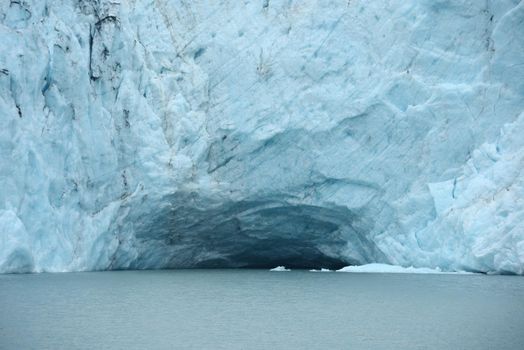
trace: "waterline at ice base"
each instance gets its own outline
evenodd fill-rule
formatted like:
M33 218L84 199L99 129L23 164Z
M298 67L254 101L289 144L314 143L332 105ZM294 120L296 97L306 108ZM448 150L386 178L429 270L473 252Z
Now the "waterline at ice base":
M334 270L353 265L382 264L450 272L457 271L497 274L524 274L524 2L513 0L485 1L322 1L184 1L26 0L0 1L0 273L87 271L93 270L234 267Z

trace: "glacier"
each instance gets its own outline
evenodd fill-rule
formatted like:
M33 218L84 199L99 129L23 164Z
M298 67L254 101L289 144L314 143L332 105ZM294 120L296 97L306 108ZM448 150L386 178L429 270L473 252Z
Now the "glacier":
M339 269L344 266L376 263L455 271L524 274L524 2L516 0L303 1L75 0L5 0L0 4L0 273L203 267L274 267Z

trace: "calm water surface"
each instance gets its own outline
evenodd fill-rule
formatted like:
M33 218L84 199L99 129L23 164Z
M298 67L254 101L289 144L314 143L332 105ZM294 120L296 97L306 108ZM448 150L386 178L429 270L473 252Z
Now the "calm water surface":
M142 271L17 275L0 275L0 349L404 349L524 349L524 278L508 276L314 273L304 271L274 272L255 270L183 270L179 271Z

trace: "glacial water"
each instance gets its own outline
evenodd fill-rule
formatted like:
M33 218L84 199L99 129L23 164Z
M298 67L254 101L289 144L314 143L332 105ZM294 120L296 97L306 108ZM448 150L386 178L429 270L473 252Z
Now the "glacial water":
M163 271L127 271L51 274L0 275L0 349L405 349L524 349L524 278L511 276L323 273L315 273L306 271L272 272L261 270L167 270Z

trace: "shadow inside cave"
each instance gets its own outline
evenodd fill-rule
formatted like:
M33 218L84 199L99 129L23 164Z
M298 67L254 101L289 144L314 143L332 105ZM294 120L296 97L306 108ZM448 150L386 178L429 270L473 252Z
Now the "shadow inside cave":
M379 253L375 245L353 226L358 217L346 207L336 206L324 207L295 203L290 198L263 198L239 200L213 200L201 197L194 193L184 193L170 195L163 198L156 212L142 215L138 220L136 235L139 253L131 268L271 268L279 265L297 269L325 268L338 269L344 266L365 262Z

